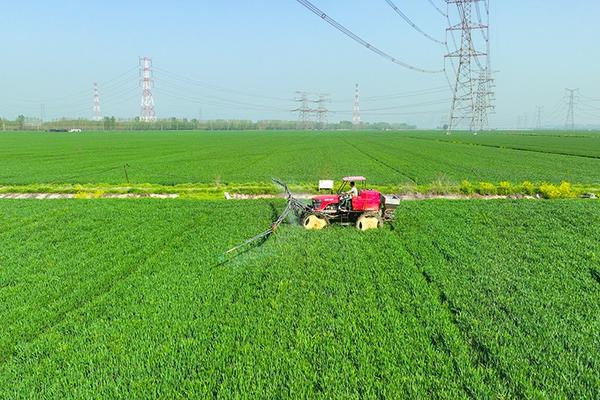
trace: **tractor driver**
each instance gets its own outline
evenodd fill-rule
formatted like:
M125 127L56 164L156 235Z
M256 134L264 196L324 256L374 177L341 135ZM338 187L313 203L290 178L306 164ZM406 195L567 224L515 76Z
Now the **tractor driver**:
M355 182L351 181L350 184L350 188L348 191L344 192L344 196L345 195L341 204L343 208L350 210L351 208L351 201L352 197L358 196L358 191L356 187L355 186Z
M355 182L351 181L350 184L350 191L349 189L346 193L350 195L352 197L358 196L358 191L356 187L355 186Z

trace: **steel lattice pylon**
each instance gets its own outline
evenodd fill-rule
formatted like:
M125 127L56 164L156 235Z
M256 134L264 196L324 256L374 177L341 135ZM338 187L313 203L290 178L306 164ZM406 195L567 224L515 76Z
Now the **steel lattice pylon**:
M568 110L565 125L566 130L574 130L575 128L574 108L576 100L576 94L579 89L570 89L566 89L567 94Z
M487 129L489 110L493 108L492 102L493 96L489 54L489 33L488 24L483 24L479 13L478 2L485 2L487 12L489 16L489 7L486 0L446 0L449 12L450 5L455 5L460 20L458 24L449 26L447 30L452 36L454 31L461 31L460 47L446 55L447 58L458 59L458 64L455 69L456 75L453 90L454 92L447 131L447 135L451 133L454 128L461 126L468 127L469 131L474 131ZM476 31L481 31L485 43L486 51L476 49L476 41L472 33ZM479 22L475 22L473 17L474 7L476 7Z
M489 123L488 114L495 108L492 104L493 97L492 82L493 82L487 67L484 71L480 71L477 81L477 88L475 94L475 100L473 112L473 118L471 126L471 131L484 131L488 129Z
M96 82L94 82L93 85L94 100L93 111L93 120L96 121L101 121L102 119L100 108L100 104L98 86Z
M310 114L312 110L309 106L309 102L308 93L304 91L297 91L296 93L297 97L293 100L296 102L300 102L300 106L291 112L298 112L299 122L301 129L306 129L310 128Z
M359 84L357 83L356 82L355 87L354 106L353 110L352 123L354 127L356 127L360 126L361 122L360 108L359 97Z
M317 104L317 108L314 111L316 115L317 125L317 129L325 129L327 122L327 114L329 113L329 109L325 107L324 104L330 101L330 95L322 93L318 94L318 98L313 101Z
M296 93L297 97L293 101L300 103L300 106L290 111L298 112L299 122L299 128L304 129L322 129L326 128L327 122L327 114L331 111L325 107L325 103L330 102L330 95L325 93L311 93L304 91L297 91ZM310 103L316 103L316 108L311 108Z
M140 58L140 71L141 79L140 83L142 87L141 109L140 116L140 121L151 122L156 121L156 118L154 106L154 101L152 93L153 80L152 77L152 60L148 57Z

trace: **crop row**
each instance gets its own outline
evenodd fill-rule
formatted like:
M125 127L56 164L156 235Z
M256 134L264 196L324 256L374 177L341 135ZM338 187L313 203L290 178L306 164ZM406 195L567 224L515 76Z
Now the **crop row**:
M600 393L600 376L596 372L600 366L600 349L598 345L600 326L600 283L595 274L600 262L600 236L596 227L600 222L600 213L595 204L579 202L524 203L516 201L486 203L466 202L456 207L443 207L440 203L406 204L399 216L398 236L415 259L418 268L436 290L452 313L454 322L471 348L477 363L493 368L512 398L596 398Z
M600 135L596 132L580 132L576 133L568 132L532 132L527 134L508 133L497 133L476 135L468 134L455 134L447 137L435 136L430 138L446 141L483 146L524 150L543 153L565 154L593 158L600 158Z
M558 183L564 180L574 183L597 184L600 180L600 159L551 153L561 142L565 147L578 146L579 137L543 137L535 145L544 147L544 140L548 140L547 152L527 151L462 143L465 136L458 135L458 142L445 141L446 135L429 132L352 132L90 132L79 135L35 133L4 133L0 135L0 185L55 183L149 183L169 185L180 183L220 184L257 182L268 183L273 176L292 183L303 184L327 178L338 179L343 176L360 174L368 177L371 183L381 185L424 185L440 182L459 184L462 180L498 182L503 181L521 182L525 181ZM592 153L600 150L600 141L590 137L588 145Z
M0 261L0 300L4 306L0 311L0 398L44 397L49 398L80 397L142 398L155 397L331 398L598 397L600 283L597 279L599 214L593 202L577 201L535 202L488 201L403 203L393 226L379 231L362 232L337 226L316 233L285 224L268 241L226 259L222 251L267 227L283 207L282 201L228 202L91 200L87 201L4 201L0 203Z

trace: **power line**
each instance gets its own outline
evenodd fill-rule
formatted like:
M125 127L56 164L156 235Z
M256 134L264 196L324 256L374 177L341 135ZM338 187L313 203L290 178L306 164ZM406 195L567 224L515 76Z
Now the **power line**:
M221 86L208 83L163 69L164 68L154 67L154 70L165 74L172 79L181 81L189 84L190 83L208 89L217 90L223 92L227 92L244 96L248 97L252 97L272 100L285 101L289 101L289 99L281 97L270 96L253 93L246 92L235 89L228 88Z
M435 109L437 110L417 111L390 112L374 112L367 110L363 110L361 115L378 116L389 116L410 115L408 116L415 115L429 115L434 114L443 113L447 112L447 109ZM331 111L332 113L337 114L350 114L353 112L347 110L343 111Z
M89 116L89 106L84 106L82 105L89 102L89 88L88 91L88 101L83 100L67 106L63 105L49 104L51 105L45 104L44 108L55 116L58 115L64 116L69 115ZM121 96L135 92L138 92L136 88L132 87L108 97L103 92L103 99L102 103L104 107L108 104L112 105L123 102L123 100L131 100L131 97L125 99ZM36 106L28 106L28 108L32 110L36 108ZM19 109L23 108L21 105Z
M442 93L448 91L448 87L444 85L428 89L424 89L412 91L400 92L377 96L361 97L361 101L365 102L370 102L387 101L395 99L419 97ZM351 99L345 99L333 101L333 103L347 103L353 100Z
M578 108L578 112L583 114L587 116L588 117L592 118L596 118L600 119L600 115L598 114L594 114L583 110L579 110Z
M436 43L440 44L445 45L445 42L436 39L430 35L425 32L419 27L405 14L390 0L385 0L390 7L408 24L415 30L421 34L428 39Z
M386 101L392 99L399 98L403 98L418 97L445 92L448 90L446 86L439 86L434 88L418 90L406 92L401 92L392 94L377 96L363 97L363 101Z
M364 112L379 111L392 110L410 108L434 105L448 104L451 101L448 99L440 99L424 102L416 103L385 107L367 109L363 109Z
M136 72L140 69L136 66L106 81L100 81L99 83L102 87L104 92L106 92L107 88L120 87L124 84L132 82L133 77L137 76Z
M448 99L440 99L436 100L428 101L425 102L413 103L376 108L368 108L364 109L363 107L360 111L362 113L370 113L382 111L399 110L414 108L421 108L419 107L438 105L447 104L451 101ZM336 110L331 112L340 113L351 113L351 111Z
M159 93L175 99L182 100L204 105L213 105L228 108L240 110L245 109L243 110L266 111L289 112L289 110L285 110L272 107L261 106L248 104L248 105L236 103L233 103L209 101L188 95L181 95L180 93L174 92L159 86L160 87L155 88L155 92Z
M89 100L89 86L87 89L83 89L72 93L67 95L63 95L58 97L52 97L42 98L37 100L14 98L9 100L19 102L32 103L39 104L41 100L46 103L52 103L59 102L62 100L79 100L78 103L80 103L86 100ZM137 67L132 68L108 80L104 81L100 81L99 84L103 86L103 89L112 85L116 81L135 70L137 70Z
M434 8L439 13L443 16L446 17L448 17L448 14L443 12L433 1L434 0L428 0L428 1Z
M207 99L214 102L215 101L219 103L219 105L224 105L236 107L247 107L265 109L275 109L275 107L269 105L265 105L245 102L203 93L197 93L197 95L192 94L189 87L183 87L159 77L157 79L157 86L155 87L155 91L160 92L166 91L168 93L170 90L172 94L183 97L191 98L196 102L203 103L208 103ZM185 93L184 95L180 95L181 91ZM199 99L204 97L204 100Z
M166 87L175 90L183 91L189 95L195 93L199 97L207 98L208 99L212 99L223 102L243 105L250 106L255 106L259 104L254 103L250 103L245 101L235 100L229 97L223 97L201 91L197 88L193 88L189 86L180 86L186 84L182 82L173 81L169 78L165 79L165 77L158 76L156 80L157 80L157 89L161 89L162 87ZM289 98L284 100L289 101ZM198 90L194 92L194 90Z
M379 49L355 34L340 24L307 0L296 0L302 5L329 24L355 41L373 52L390 61L411 70L424 73L442 73L444 70L429 70L420 68L407 63L400 60Z
M600 102L600 98L594 98L579 94L580 97L585 99L589 101L596 102Z

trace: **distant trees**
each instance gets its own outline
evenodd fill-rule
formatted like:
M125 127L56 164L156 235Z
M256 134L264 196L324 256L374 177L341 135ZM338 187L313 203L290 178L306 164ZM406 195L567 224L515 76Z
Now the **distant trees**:
M340 129L346 129L344 130L352 129L354 126L351 121L343 120L344 121L340 121L339 124Z
M104 117L103 122L103 126L104 130L112 130L116 129L116 120L114 116L110 117Z
M77 128L85 130L128 130L132 131L139 130L263 130L299 130L298 121L278 120L261 120L257 121L228 119L204 120L181 118L174 118L162 119L152 122L144 122L137 117L125 120L107 116L100 121L94 121L86 119L70 119L64 118L56 120L43 122L39 121L39 129L43 130L58 129L68 129ZM328 123L323 126L322 130L348 130L353 129L370 130L415 129L415 127L404 123L394 123L380 122L372 123L364 122L357 126L352 125L351 121L341 121L334 123ZM20 115L13 121L5 119L0 122L0 129L13 130L20 130L31 129L24 115Z
M21 114L17 117L16 122L17 126L19 130L23 130L24 129L25 121L25 116Z

